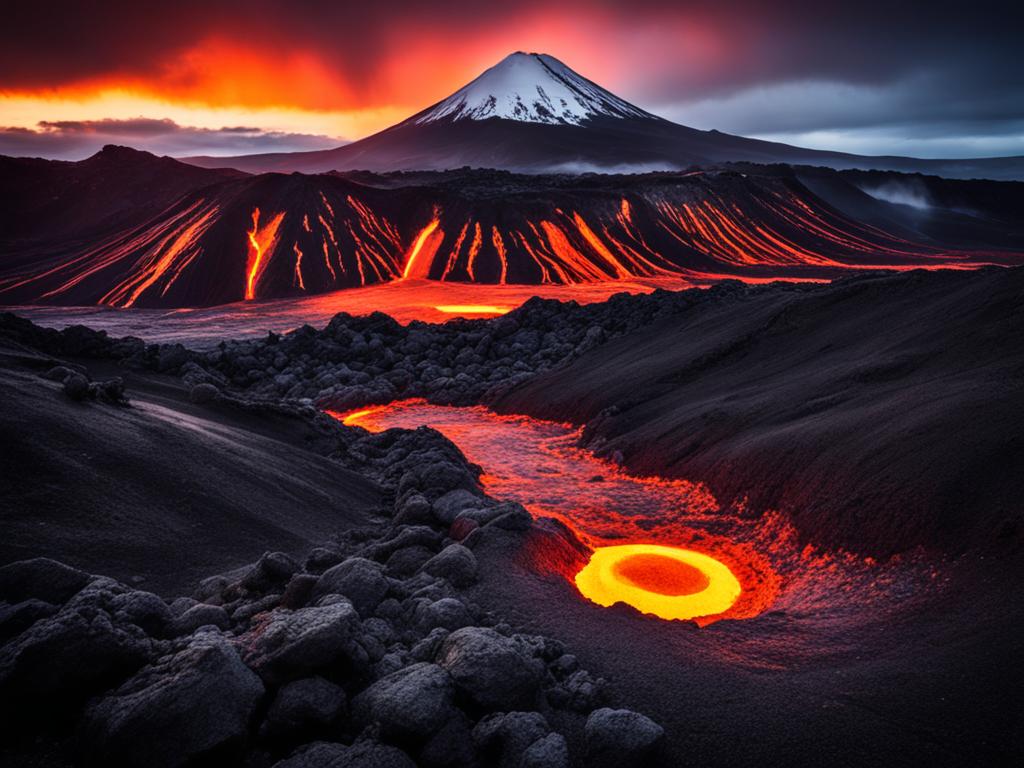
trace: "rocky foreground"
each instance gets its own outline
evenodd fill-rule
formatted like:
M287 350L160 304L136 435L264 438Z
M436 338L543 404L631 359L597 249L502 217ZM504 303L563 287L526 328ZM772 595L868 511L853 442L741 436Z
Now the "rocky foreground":
M398 391L378 367L361 362L406 331L385 318L338 319L327 332L302 331L256 344L227 345L207 358L177 347L152 348L133 340L113 340L80 328L57 334L5 315L3 333L7 354L37 367L40 385L87 408L131 408L131 392L118 377L92 381L88 368L98 360L117 360L126 371L156 370L184 377L194 401L304 422L319 435L319 452L377 482L383 491L383 512L373 524L342 532L301 559L270 551L251 565L203 580L191 596L168 598L43 557L0 567L0 697L7 722L17 723L18 740L4 745L10 759L76 763L155 765L226 764L304 766L643 765L658 755L663 728L642 714L607 705L604 680L585 671L561 642L520 632L463 596L477 582L476 548L481 542L521 538L532 528L531 516L521 506L485 498L477 481L479 468L468 464L455 447L432 429L374 435L343 426L299 398L308 386L306 360L349 380L375 382L379 390L361 388L347 398L385 399ZM262 358L267 380L250 373ZM281 371L273 365L282 352L287 360Z
M169 599L41 557L0 567L0 697L6 722L17 724L18 740L4 744L9 758L43 757L49 762L177 766L201 763L298 766L543 766L643 764L657 753L663 729L642 714L606 706L603 681L584 670L560 641L520 632L465 599L462 591L476 583L479 566L473 550L481 541L524 536L532 517L519 505L495 503L479 494L475 471L442 436L429 430L366 436L325 420L323 430L336 436L339 461L358 461L388 492L391 519L374 527L349 531L313 550L303 562L271 551L250 566L203 580L192 595Z
M808 302L825 305L841 330L849 317L833 306L880 292L907 304L954 279L975 287L1018 275L1000 270L974 275L868 275L827 286L722 284L710 290L625 297L582 307L535 300L500 320L401 326L385 316L337 317L321 331L309 327L255 341L227 342L208 352L109 337L85 328L46 330L11 315L0 316L4 365L27 370L45 398L114 416L133 406L133 380L152 375L181 390L193 410L245 415L268 430L284 423L303 426L308 451L379 488L378 513L346 526L303 556L270 551L249 565L201 580L190 596L159 595L43 557L9 563L0 569L0 708L13 733L0 752L9 763L60 764L359 766L619 766L655 764L659 759L682 760L686 744L681 727L666 735L659 723L670 710L648 716L622 708L601 677L582 668L570 646L511 625L498 606L479 606L478 580L497 577L486 553L519 551L525 537L544 529L521 506L486 498L478 483L479 473L447 439L430 429L372 434L343 426L322 412L413 397L454 405L509 401L532 386L549 387L580 361L697 317L726 323L731 312L739 338L695 349L698 361L668 374L659 368L654 395L683 385L695 375L799 323ZM913 355L899 365L861 371L859 383L869 388L898 387L900 378L923 363ZM622 419L600 391L571 390L577 412ZM1004 317L979 297L978 316L990 321ZM777 312L753 315L761 300L776 302ZM630 407L641 407L646 393L637 386ZM39 533L37 552L49 552L45 530ZM998 391L1015 396L1018 391L999 378ZM821 404L817 419L842 404ZM986 434L974 432L972 451ZM582 627L581 642L596 644ZM901 661L886 676L902 675Z

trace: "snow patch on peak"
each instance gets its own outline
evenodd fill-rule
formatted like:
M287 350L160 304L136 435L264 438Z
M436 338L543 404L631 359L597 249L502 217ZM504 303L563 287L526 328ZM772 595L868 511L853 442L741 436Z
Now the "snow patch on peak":
M517 52L510 55L444 100L410 119L411 123L420 124L443 120L481 120L496 118L537 123L578 125L595 116L623 118L655 118L651 114L627 102L578 74L556 58L545 54Z

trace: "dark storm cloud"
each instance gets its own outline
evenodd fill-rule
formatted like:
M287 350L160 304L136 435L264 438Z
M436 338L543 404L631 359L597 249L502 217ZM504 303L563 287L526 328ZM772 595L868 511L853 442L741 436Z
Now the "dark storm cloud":
M123 144L162 155L234 154L256 152L311 150L339 146L341 141L328 137L302 134L271 132L240 126L211 129L183 126L167 119L161 120L138 118L126 120L66 121L41 121L35 129L0 127L0 154L15 156L36 156L60 159L78 159L92 154L107 144Z
M141 3L116 0L88 3L59 1L47 3L20 3L5 10L0 36L0 87L42 86L102 75L157 73L175 56L203 40L219 36L268 46L267 55L307 49L353 76L371 72L392 52L387 44L399 26L437 37L451 36L453 44L469 35L486 38L504 23L526 15L606 18L607 35L594 43L614 55L618 37L651 24L671 34L674 26L698 25L732 48L712 72L701 69L701 82L691 82L685 69L663 72L650 87L651 93L672 93L672 83L686 82L696 96L736 87L801 77L834 78L854 82L886 82L901 74L932 66L951 68L969 80L981 72L994 87L1024 78L1019 62L1020 17L1009 2L886 2L828 3L817 0L712 2L708 0L658 0L540 2L533 0L488 5L474 1L371 3L303 0L179 0L174 3ZM635 62L638 71L659 69L659 62ZM686 65L686 51L682 49L672 66Z
M934 131L1005 137L1007 147L1023 141L1018 127L1024 113L1024 68L1020 62L1021 14L1011 2L849 2L742 0L735 2L633 0L629 2L564 0L558 3L523 0L496 4L451 0L447 2L334 2L254 0L218 2L183 0L173 3L103 2L21 3L5 10L0 36L0 90L41 89L106 79L132 78L180 85L202 74L179 69L181 57L211 40L243 44L269 58L299 52L308 53L347 84L345 107L379 107L388 96L373 77L387 63L403 55L411 43L432 38L454 54L468 43L501 37L503 49L492 52L495 61L507 52L502 33L518 21L542 29L546 19L566 22L565 50L592 50L590 65L606 63L601 82L631 100L682 122L736 132L794 136L816 131L875 132L883 129L910 139ZM430 62L418 62L407 78L437 96ZM588 70L566 54L567 63ZM299 105L326 110L328 104ZM462 83L444 82L448 91Z

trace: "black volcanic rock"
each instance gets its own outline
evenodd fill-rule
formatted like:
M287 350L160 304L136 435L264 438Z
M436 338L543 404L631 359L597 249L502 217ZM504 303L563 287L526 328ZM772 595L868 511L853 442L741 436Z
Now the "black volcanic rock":
M369 722L375 722L380 725L384 734L399 738L425 739L444 725L454 714L454 685L448 673L436 664L418 663L404 668L380 679L363 692L353 703L354 710Z
M478 565L476 558L470 549L457 543L449 545L423 565L423 570L427 573L444 578L457 587L466 587L476 582Z
M388 592L389 585L382 565L364 558L350 558L324 572L321 576L314 590L314 595L339 594L347 597L362 615L369 615L373 611Z
M664 729L646 716L628 710L604 708L592 711L585 724L587 763L597 768L638 768L649 765L664 736Z
M506 710L533 706L543 675L543 665L536 659L526 656L511 640L490 629L470 627L458 630L449 635L438 652L438 664L450 673L458 689L476 705L486 710Z
M13 603L29 599L37 599L54 604L63 604L88 583L91 577L86 573L49 558L37 558L6 564L0 568L0 599Z
M265 692L260 679L242 663L236 651L220 633L216 630L196 634L184 648L160 659L128 680L116 690L94 701L86 711L82 727L83 736L102 759L118 763L173 767L186 765L195 758L216 751L226 756L231 748L239 751L244 745L250 718Z
M512 711L488 715L481 719L473 730L473 740L484 757L499 768L517 768L523 764L524 753L538 741L547 737L551 731L550 726L541 713Z
M347 701L344 689L320 677L311 677L287 683L279 689L269 709L261 731L261 736L272 740L291 739L326 727L344 711Z
M358 643L360 632L358 616L350 601L339 599L328 604L295 610L279 609L268 613L250 633L245 644L245 662L269 682L280 682L298 678L321 669L336 667L354 669L366 664L365 652Z
M58 711L76 706L86 697L118 683L146 663L152 651L152 642L141 627L116 615L118 598L130 594L130 590L107 579L95 579L83 588L56 613L35 623L26 631L0 648L0 694L6 716L27 716L43 708Z
M368 739L363 739L350 746L336 743L317 742L297 750L292 756L275 764L275 768L416 768L416 764L400 749Z

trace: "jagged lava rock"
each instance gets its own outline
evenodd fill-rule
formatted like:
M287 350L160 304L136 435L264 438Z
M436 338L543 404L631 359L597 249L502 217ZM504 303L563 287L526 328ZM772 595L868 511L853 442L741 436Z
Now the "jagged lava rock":
M215 749L225 750L234 745L241 748L246 737L250 719L264 692L263 683L241 660L233 647L218 630L197 633L185 647L144 668L114 691L94 701L86 711L80 731L96 753L112 763L146 765L156 768L175 768Z
M523 655L510 639L489 628L467 627L451 633L442 644L438 653L438 664L450 673L458 689L477 705L485 710L505 710L521 708L530 708L534 705L544 672L543 664L537 659Z

